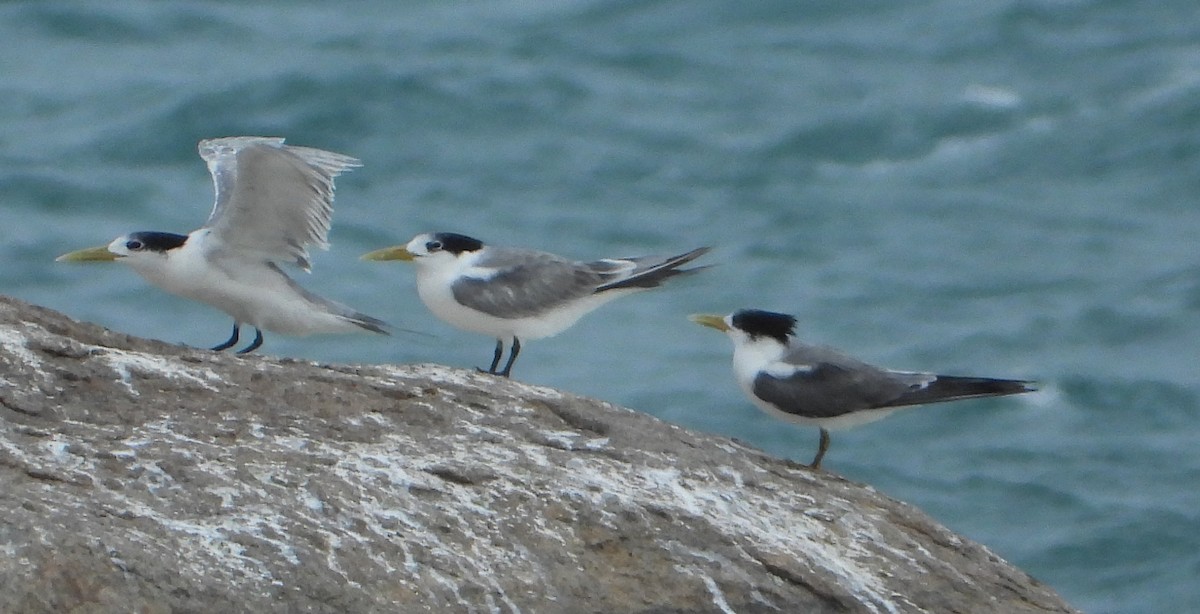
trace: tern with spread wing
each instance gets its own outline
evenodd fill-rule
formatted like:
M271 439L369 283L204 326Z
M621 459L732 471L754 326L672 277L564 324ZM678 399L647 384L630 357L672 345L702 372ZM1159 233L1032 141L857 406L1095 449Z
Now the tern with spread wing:
M249 353L263 344L263 330L294 336L362 331L387 334L386 323L305 290L285 274L278 263L290 263L309 271L308 245L327 249L332 210L335 175L361 165L355 158L316 149L284 145L284 138L254 137L232 137L200 141L198 149L213 178L217 198L205 226L186 235L145 230L124 235L103 246L67 253L56 260L69 262L118 261L129 265L147 281L169 292L214 306L234 318L232 337L212 350L226 350L237 343L242 324L255 327L255 340L237 353Z
M603 259L591 262L579 262L541 251L486 245L480 240L456 233L427 233L418 235L406 244L373 251L361 257L367 260L401 260L415 262L418 295L434 315L458 328L494 337L497 341L489 373L509 377L522 342L554 335L570 327L584 315L620 296L657 287L669 278L697 271L706 267L679 268L709 251L701 248L676 256ZM512 348L503 370L497 371L506 343Z
M818 426L820 430L819 450L810 467L817 469L829 447L829 428L846 428L878 420L905 406L1024 393L1036 390L1032 381L952 376L884 369L860 361L827 347L802 344L794 338L795 318L790 315L758 310L741 310L725 316L704 314L691 316L692 321L726 333L734 344L733 365L735 379L752 402L773 417L794 423Z

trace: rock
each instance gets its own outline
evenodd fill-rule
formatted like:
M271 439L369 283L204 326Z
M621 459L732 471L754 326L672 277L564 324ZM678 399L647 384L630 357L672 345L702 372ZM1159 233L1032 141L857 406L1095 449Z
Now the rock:
M326 365L267 357L238 357L139 339L78 322L46 309L0 297L0 612L1074 612L1052 590L913 508L829 473L807 470L722 437L699 434L602 402L466 371L431 365Z

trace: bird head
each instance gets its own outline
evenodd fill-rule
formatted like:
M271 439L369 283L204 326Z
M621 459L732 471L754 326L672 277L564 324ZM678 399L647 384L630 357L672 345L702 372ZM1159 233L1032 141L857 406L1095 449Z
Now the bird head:
M150 231L140 231L118 237L106 246L99 246L75 251L59 256L55 261L66 262L100 262L121 260L132 265L165 257L170 251L180 247L186 242L188 236L171 233Z
M791 315L754 309L738 310L726 316L710 314L698 314L690 316L691 321L727 333L734 342L751 341L766 338L772 339L786 346L789 339L794 333L796 319Z
M424 233L416 236L404 245L385 248L367 253L360 257L364 260L381 261L396 260L411 261L421 264L430 264L442 261L451 261L464 254L475 252L483 248L483 243L477 239L454 233Z

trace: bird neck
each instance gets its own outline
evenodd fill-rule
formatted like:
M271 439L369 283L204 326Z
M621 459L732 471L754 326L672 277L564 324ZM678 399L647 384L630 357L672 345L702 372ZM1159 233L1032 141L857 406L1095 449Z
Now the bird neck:
M773 338L767 337L758 337L754 339L746 338L736 341L733 356L733 367L738 381L752 381L757 373L773 362L780 360L785 354L788 347Z
M136 272L150 283L170 292L186 295L191 288L204 277L207 267L198 243L190 239L181 246L164 252L144 254L140 257L123 259Z

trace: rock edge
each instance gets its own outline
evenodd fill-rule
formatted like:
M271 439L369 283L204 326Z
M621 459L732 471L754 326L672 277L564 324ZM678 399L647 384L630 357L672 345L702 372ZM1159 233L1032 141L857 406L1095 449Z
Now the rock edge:
M600 401L437 365L327 365L266 357L241 358L140 339L72 320L50 310L0 296L0 612L21 612L1076 612L1048 587L908 505L831 474L807 470L726 438L700 434Z

